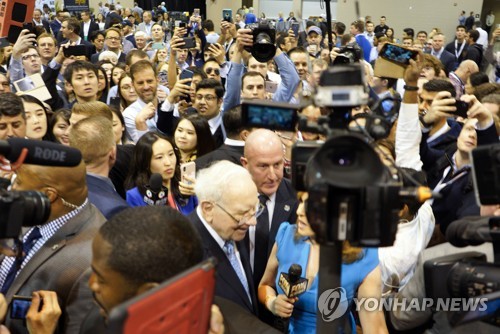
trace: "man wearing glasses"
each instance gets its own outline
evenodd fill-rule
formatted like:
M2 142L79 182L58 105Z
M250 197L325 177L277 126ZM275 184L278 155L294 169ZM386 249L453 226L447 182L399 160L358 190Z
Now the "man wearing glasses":
M36 41L34 34L30 34L28 30L23 30L18 39L14 45L10 62L10 78L13 83L24 78L38 73L41 74L42 70L42 64L40 56L35 46L33 45ZM19 83L19 90L24 91L29 90L34 88L34 84L30 79Z
M203 170L198 173L195 192L199 200L199 204L196 210L188 217L200 234L203 245L205 258L213 256L218 260L215 295L227 299L241 306L252 314L257 315L258 303L256 297L255 286L253 282L248 254L242 241L245 237L250 226L255 226L257 217L262 213L262 207L259 203L257 189L248 171L241 167L228 161L220 161Z
M104 47L103 50L108 50L114 52L118 58L118 62L126 62L126 54L122 50L122 31L117 28L113 27L106 30L105 35ZM92 55L91 60L92 63L97 63L100 53Z

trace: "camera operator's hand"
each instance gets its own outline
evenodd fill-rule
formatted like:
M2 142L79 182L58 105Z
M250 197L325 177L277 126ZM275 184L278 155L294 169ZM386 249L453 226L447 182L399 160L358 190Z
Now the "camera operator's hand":
M484 129L491 125L494 122L492 113L481 103L479 101L476 96L472 95L462 95L460 100L465 102L469 104L469 109L467 112L468 118L476 118L478 121L477 125L479 129Z
M446 91L441 91L436 94L431 105L423 117L424 122L428 124L434 124L438 120L444 118L454 117L454 113L456 110L455 103L455 99L451 97L451 93Z
M28 330L30 334L51 334L55 332L59 318L61 315L61 309L58 303L57 294L53 291L38 291L32 293L32 303L29 309L26 317Z
M298 299L297 297L293 298L288 298L283 294L279 294L270 304L271 308L270 311L276 316L283 318L287 318L291 317L293 311L294 305L294 304Z
M177 81L167 98L170 104L173 104L177 102L177 98L185 96L188 96L190 93L191 87L187 84L193 80L189 78L186 79L177 80Z
M21 62L22 53L26 52L30 46L33 46L36 42L36 35L29 32L29 30L25 29L26 30L22 30L16 42L13 47L12 52L12 57L17 60Z

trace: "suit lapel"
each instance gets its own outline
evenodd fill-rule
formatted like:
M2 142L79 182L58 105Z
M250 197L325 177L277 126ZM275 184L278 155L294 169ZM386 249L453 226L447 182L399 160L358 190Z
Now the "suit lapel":
M274 244L275 238L280 225L285 221L291 220L289 218L294 216L296 208L295 206L296 198L287 190L286 181L283 179L276 193L276 201L273 214L269 238L268 256ZM296 222L288 221L292 224Z

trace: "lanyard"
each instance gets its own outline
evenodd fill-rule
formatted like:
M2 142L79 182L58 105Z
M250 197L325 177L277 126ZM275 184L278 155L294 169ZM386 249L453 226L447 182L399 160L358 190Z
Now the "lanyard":
M465 41L462 42L460 49L457 54L458 42L455 38L455 54L457 59L457 61L460 56L463 50L465 45Z
M446 182L444 182L445 179L451 171L452 167L453 166L449 166L444 170L442 179L440 181L433 190L435 192L439 192L447 186L452 184L464 176L469 172L469 168L467 168L463 169L450 180ZM435 199L431 199L429 203L432 205L434 200Z

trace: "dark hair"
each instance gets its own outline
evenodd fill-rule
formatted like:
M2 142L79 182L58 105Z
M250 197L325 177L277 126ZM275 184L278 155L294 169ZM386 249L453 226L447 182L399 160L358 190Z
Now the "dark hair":
M295 53L299 53L308 54L307 50L303 47L301 46L297 46L299 47L292 48L292 49L288 51L288 56L291 57L291 55Z
M428 35L426 31L420 31L417 33L417 37L419 34L425 34L426 38Z
M223 123L226 133L228 137L235 137L239 136L240 132L244 130L248 130L248 127L242 122L241 105L238 105L224 112L223 117Z
M406 28L402 30L409 36L413 38L415 34L414 31L414 29L412 28Z
M450 92L451 96L454 98L456 95L456 91L454 87L451 83L450 81L443 79L432 79L424 84L423 87L426 91L431 92L437 92L446 91Z
M463 25L459 25L456 27L456 31L457 30L461 28L467 31L467 28Z
M208 153L212 152L215 148L215 143L212 135L210 129L209 123L205 118L198 114L192 114L187 116L182 117L177 124L176 129L182 120L186 120L190 122L193 126L195 130L197 138L196 148L196 159Z
M100 229L99 234L111 247L106 264L113 270L119 273L132 284L139 286L145 283L160 283L192 267L203 260L203 251L201 239L195 228L184 215L169 207L148 206L125 209L117 214L105 223Z
M114 86L115 84L112 79L113 79L113 73L116 68L120 69L124 71L126 71L126 64L122 62L118 62L112 69L111 74L111 78L110 87Z
M128 107L131 103L128 103L125 99L121 91L121 83L124 78L130 77L128 74L124 73L121 76L117 86L118 86L117 92L119 97L120 97L120 102L124 109Z
M100 35L103 37L105 37L105 35L103 31L99 30L98 31L94 31L90 34L89 39L91 42L95 41L98 37Z
M335 24L335 29L334 29L337 33L339 35L343 35L346 29L346 27L344 23L342 22L338 22L336 23Z
M137 142L134 148L134 151L128 176L125 182L126 189L137 187L141 195L145 195L146 187L149 183L149 180L152 174L150 168L151 160L153 152L152 147L154 143L160 139L167 140L175 149L175 145L172 140L165 136L155 132L148 132L141 137ZM175 173L171 181L171 187L170 192L173 194L176 201L181 202L187 198L180 193L178 185L180 178L180 170L179 166L180 160L178 152L174 150L175 152L177 162L175 168Z
M199 82L196 88L196 92L201 89L214 89L217 97L219 99L223 98L224 94L224 89L220 82L214 79L203 79L203 80Z
M63 108L56 111L55 111L50 120L48 124L47 138L48 140L56 143L60 143L56 138L53 133L54 126L55 126L57 122L61 119L65 121L68 126L69 126L69 120L71 115L71 111L72 110Z
M478 31L474 29L473 30L469 30L469 38L472 39L473 42L477 42L478 38L479 40L480 35Z
M203 20L202 27L206 29L208 30L206 31L214 31L214 24L212 20L208 19L204 21Z
M109 86L110 84L108 80L107 74L105 70L102 66L104 64L112 64L111 62L107 61L100 61L96 63L97 69L98 72L101 71L104 75L105 82L105 86L102 92L97 91L97 95L99 98L98 100L106 103L107 99L107 95L109 90ZM97 75L98 81L99 79L99 73Z
M63 22L66 21L68 25L68 29L74 30L73 31L74 34L78 35L80 34L80 21L74 17L71 17L64 20L63 21Z
M360 20L357 20L351 23L352 27L353 25L361 34L364 30L364 22Z
M68 65L65 70L63 75L66 82L72 84L72 77L74 72L85 71L83 70L95 72L93 73L97 76L98 76L98 71L96 66L88 61L76 60Z
M139 57L143 59L144 60L149 60L149 57L145 51L136 49L132 49L134 50L129 51L126 56L126 65L130 67L131 65L132 57Z
M193 72L193 76L201 76L203 80L208 78L207 74L203 71L203 69L198 67L192 66L187 69L191 70Z
M124 128L124 131L122 132L122 136L121 138L122 144L126 142L125 141L127 136L127 130L125 124L124 118L122 112L114 107L110 107L111 112L118 117L118 118L120 122Z
M262 78L262 79L265 84L265 78L260 72L252 71L248 71L250 72L246 72L242 77L241 82L241 87L242 91L244 87L244 82L247 77L258 77Z
M46 134L42 137L42 140L48 140L49 136L48 137L49 131L49 130L48 126L52 117L52 112L38 99L37 98L27 94L25 94L20 96L20 97L23 102L36 104L42 108L45 114L46 118L47 126L47 130Z
M474 88L474 94L479 101L480 101L486 96L492 94L500 94L500 84L494 83L484 83Z
M482 72L478 72L471 74L469 78L471 86L475 87L480 85L484 83L488 83L489 82L489 78L487 74Z
M8 92L0 93L0 117L6 116L11 117L21 115L23 119L27 119L26 118L24 107L21 98L14 93Z

